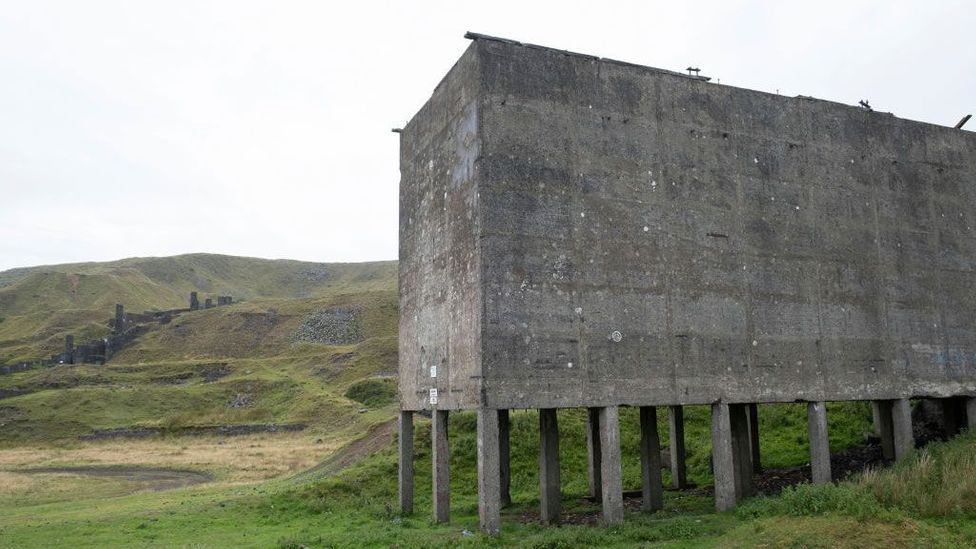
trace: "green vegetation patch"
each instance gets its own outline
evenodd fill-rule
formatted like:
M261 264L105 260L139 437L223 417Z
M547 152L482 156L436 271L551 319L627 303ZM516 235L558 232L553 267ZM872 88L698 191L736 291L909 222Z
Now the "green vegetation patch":
M349 387L345 394L347 398L359 402L368 407L379 407L392 403L396 396L397 389L395 380L391 378L375 378L365 380L355 383Z

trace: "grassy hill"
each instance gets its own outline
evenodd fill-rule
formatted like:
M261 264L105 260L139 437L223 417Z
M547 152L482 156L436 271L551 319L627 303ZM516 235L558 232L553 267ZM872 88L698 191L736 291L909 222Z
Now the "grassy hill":
M106 430L163 430L168 432L212 426L268 424L303 425L308 433L354 433L389 416L395 392L397 308L395 263L321 264L197 254L167 258L140 258L109 262L40 267L0 273L5 285L0 291L0 358L41 358L61 350L65 333L94 337L108 334L108 322L118 301L132 311L185 307L189 291L233 296L240 301L232 305L183 313L167 324L157 324L103 366L82 365L45 368L0 377L0 391L12 396L0 400L1 447L32 441L72 440Z
M238 301L273 300L300 300L377 292L396 292L396 262L343 264L313 263L287 260L268 260L208 254L190 254L181 256L158 258L135 258L103 263L85 263L23 268L0 272L0 363L44 357L59 351L63 345L63 336L73 333L82 338L103 337L109 332L108 321L113 317L115 304L122 303L130 313L187 307L189 292L198 291L201 296L230 295Z

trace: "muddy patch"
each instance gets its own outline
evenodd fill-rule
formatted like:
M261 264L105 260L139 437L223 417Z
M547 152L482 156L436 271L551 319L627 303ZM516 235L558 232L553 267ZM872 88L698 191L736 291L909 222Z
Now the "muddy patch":
M87 476L101 478L111 478L139 483L148 489L155 491L163 491L195 485L213 481L213 477L209 474L188 470L157 469L125 466L74 466L70 467L44 467L20 470L16 472L27 474L66 474Z
M307 426L301 423L283 424L272 424L247 424L204 426L190 426L178 429L163 430L157 427L129 427L109 429L98 429L86 435L81 435L80 440L134 439L139 439L160 436L165 434L203 436L207 435L222 436L239 436L263 433L294 432L303 431Z

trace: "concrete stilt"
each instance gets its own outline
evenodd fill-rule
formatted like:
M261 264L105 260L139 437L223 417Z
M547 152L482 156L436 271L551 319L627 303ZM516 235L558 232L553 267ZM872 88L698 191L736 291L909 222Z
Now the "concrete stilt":
M499 415L497 410L479 409L477 413L477 450L479 497L479 509L480 527L483 533L494 535L499 532L501 520L500 514L501 504L501 486L499 436Z
M559 457L559 441L557 415L556 409L539 409L540 427L540 446L539 465L541 516L542 522L548 524L557 524L560 519L561 507Z
M624 517L619 428L619 408L614 406L599 408L599 415L601 459L602 500L604 521L608 524L616 524L622 522Z
M749 433L752 469L756 473L761 472L760 449L758 411L758 406L755 402L747 405Z
M748 404L732 404L730 408L730 415L732 434L733 449L735 453L734 459L737 475L736 473L737 500L754 494L753 480L752 457L748 413Z
M509 409L498 410L499 446L499 465L500 487L500 500L503 507L507 506L511 504L510 486L511 482L510 455L510 422Z
M683 406L669 406L669 442L672 480L672 486L676 489L682 489L687 488L686 456L684 430L683 411Z
M640 407L640 446L643 510L652 511L663 509L663 486L661 476L661 456L656 407Z
M812 480L813 484L822 483L828 483L832 481L831 473L830 454L827 423L826 406L824 402L808 402L808 433L809 437Z
M876 431L881 441L883 456L886 459L891 460L895 459L894 440L894 435L892 421L892 401L884 400L877 400L872 402L873 409L876 410L877 416Z
M972 432L976 432L976 397L968 397L966 403L967 415L967 419L968 429Z
M737 502L735 453L733 447L730 405L722 402L712 404L711 424L712 446L712 462L714 473L714 486L716 510L720 512L733 509Z
M907 457L915 449L911 413L911 409L909 399L904 398L892 401L891 410L894 450L895 460L901 460Z
M587 437L588 459L589 489L590 496L598 500L602 500L601 457L599 419L599 408L587 408Z
M399 416L398 447L399 451L399 497L401 514L406 515L412 514L414 510L414 448L413 441L414 435L413 412L402 410Z
M882 429L881 406L879 401L871 401L872 416L875 435L880 438L882 437Z
M433 521L440 523L449 522L450 493L449 488L449 454L448 431L448 411L435 410L432 415L432 481Z

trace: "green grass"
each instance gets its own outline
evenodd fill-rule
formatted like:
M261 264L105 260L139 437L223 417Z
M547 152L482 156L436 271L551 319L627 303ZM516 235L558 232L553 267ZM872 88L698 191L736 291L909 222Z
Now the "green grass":
M503 512L503 530L498 538L487 538L477 533L474 426L473 414L454 414L451 420L452 520L448 525L430 523L429 423L419 423L415 443L417 462L417 514L403 518L396 513L396 465L394 447L388 447L335 476L323 478L284 479L251 486L214 489L200 486L161 494L145 493L116 497L77 495L58 502L20 500L16 506L0 507L0 537L13 546L156 544L165 546L404 547L491 546L518 547L625 547L658 545L680 547L789 546L793 547L938 546L972 546L976 541L976 526L967 512L930 516L925 508L876 498L874 479L856 480L835 486L800 485L777 498L757 498L746 502L734 513L714 514L710 497L667 491L665 510L652 514L628 512L625 524L612 527L577 525L548 528L527 520L538 506L536 464L537 416L532 412L513 413L513 506ZM598 507L581 499L585 491L585 448L581 413L560 413L564 513L597 514ZM914 460L883 474L894 479L959 473L957 456L972 455L976 441L971 435L934 448L926 459ZM626 440L633 440L636 427L632 414L627 414L621 426ZM622 454L628 466L637 460L636 448L625 441ZM926 492L936 496L941 485L919 485ZM636 477L627 473L624 485L634 488Z

